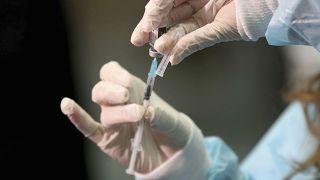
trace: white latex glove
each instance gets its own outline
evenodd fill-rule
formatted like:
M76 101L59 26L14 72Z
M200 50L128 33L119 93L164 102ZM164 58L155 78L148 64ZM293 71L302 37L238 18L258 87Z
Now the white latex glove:
M68 116L71 121L85 136L89 138L99 146L101 150L122 164L128 166L131 153L131 139L133 138L136 127L136 122L144 117L146 121L142 142L143 151L138 155L136 167L137 172L144 173L150 172L173 155L174 153L183 148L187 142L190 135L193 124L191 120L185 115L177 111L160 98L157 94L152 93L149 107L147 111L141 106L146 85L143 81L129 73L116 62L109 62L103 66L100 72L100 77L101 81L96 84L92 91L92 100L98 104L101 108L101 124L95 121L77 104L72 100L68 98L64 98L61 103L61 111Z
M154 46L157 51L164 54L172 53L169 57L170 62L174 65L180 63L184 58L197 51L220 42L239 40L241 37L237 30L237 27L234 2L229 0L182 0L178 1L168 0L150 0L150 1L145 8L145 13L142 19L132 34L131 41L134 45L142 45L148 41L148 32L161 26L166 26L175 24L167 33L163 35L156 41Z
M152 30L162 26L172 26L168 32L160 37L155 43L154 47L159 53L166 54L171 53L169 59L172 65L178 64L186 57L195 52L218 43L237 40L255 40L264 36L269 22L278 4L276 0L189 0L150 0L146 6L144 16L134 30L131 37L131 41L135 46L140 46L148 42L149 34Z

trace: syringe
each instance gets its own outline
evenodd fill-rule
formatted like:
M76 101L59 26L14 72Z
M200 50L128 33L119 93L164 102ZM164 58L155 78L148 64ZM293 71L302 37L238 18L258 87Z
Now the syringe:
M135 134L134 138L132 141L132 152L130 160L128 169L126 170L127 174L134 175L135 170L134 169L137 157L137 153L142 150L141 142L144 129L144 121L142 118L137 124L137 130ZM152 61L150 69L148 74L147 85L144 96L143 105L144 109L147 110L148 106L149 106L150 98L153 88L155 80L157 67L157 61L155 57L153 61Z
M154 58L151 64L151 66L148 74L147 85L144 96L143 105L143 106L146 111L149 105L151 93L152 93L155 80L158 63L157 65L157 59L161 59L162 58L162 54L158 53L154 48L154 43L161 35L165 33L167 29L166 27L162 27L151 32L150 35L149 43L151 47L149 49L149 55ZM126 171L127 174L134 175L135 169L134 169L136 162L138 152L143 150L143 148L141 144L144 128L144 121L142 118L137 124L137 130L134 137L132 141L132 152L130 160L128 169Z
M156 74L160 76L161 77L165 76L164 75L164 73L166 69L169 62L169 58L171 54L171 50L168 54L164 55L161 61L158 66L158 68L156 72ZM179 39L180 38L180 34L179 32L177 33L176 34L174 38L175 43L174 44L176 44L176 43Z

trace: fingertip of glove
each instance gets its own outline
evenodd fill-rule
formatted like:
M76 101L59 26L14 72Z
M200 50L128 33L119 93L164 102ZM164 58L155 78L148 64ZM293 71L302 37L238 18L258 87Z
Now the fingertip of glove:
M138 28L139 24L133 32L131 36L130 42L135 46L139 46L138 47L142 46L147 42L149 41L149 33L147 32L142 31L140 27L139 26Z
M130 83L130 78L131 76L129 72L121 66L118 62L114 61L110 61L103 66L100 71L100 79L104 80L108 80L114 82L114 83L118 83L123 86L128 87L128 86Z
M142 117L144 116L146 110L143 106L139 105L135 105L136 115L137 119L135 120L139 120L143 118Z
M172 49L175 45L175 44L177 41L176 37L173 37L167 34L165 34L160 37L160 38L155 41L154 48L159 52L162 54L168 54Z
M112 69L116 68L121 67L119 63L116 61L110 60L112 61L110 61L102 66L100 70L100 78L102 78L104 76L105 72L111 71L109 70Z
M169 42L162 39L158 39L157 41L156 39L154 46L155 50L158 50L156 51L162 54L166 54L168 53L170 48L167 42Z
M110 61L103 66L119 66L120 68L120 64L116 61L112 60Z
M179 60L181 59L176 56L176 55L172 55L169 57L169 61L171 65L172 66L177 65L183 60Z
M144 44L143 43L140 38L138 38L135 36L131 36L130 42L135 46L140 47Z
M72 99L65 97L64 97L61 102L60 105L61 110L65 115L69 115L73 113L74 111L74 101Z
M144 118L149 121L152 121L154 118L155 114L155 110L153 106L149 106L146 110L145 115L144 113Z

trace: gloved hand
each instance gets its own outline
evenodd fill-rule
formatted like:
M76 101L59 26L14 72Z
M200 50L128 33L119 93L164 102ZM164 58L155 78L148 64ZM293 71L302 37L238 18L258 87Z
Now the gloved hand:
M137 159L136 170L141 173L147 173L154 169L170 157L176 152L184 147L189 137L193 123L187 116L177 111L160 98L157 94L153 93L150 100L150 107L146 110L141 106L146 85L143 81L129 73L116 62L109 62L103 66L100 72L100 77L101 81L96 84L92 91L92 100L101 107L101 115L100 119L101 123L97 122L75 102L68 98L64 98L61 103L61 111L68 116L71 121L85 136L89 138L101 148L101 150L122 164L128 166L131 154L131 139L133 138L136 127L136 122L144 117L146 123L142 140L142 146L143 150Z
M168 32L160 37L155 43L154 48L159 52L163 54L171 53L169 59L172 65L178 64L186 57L195 52L218 43L237 40L256 40L264 35L274 10L278 5L277 0L190 0L150 0L146 6L144 16L136 27L132 34L131 41L135 46L140 46L148 42L150 32L154 29L164 26L172 26Z

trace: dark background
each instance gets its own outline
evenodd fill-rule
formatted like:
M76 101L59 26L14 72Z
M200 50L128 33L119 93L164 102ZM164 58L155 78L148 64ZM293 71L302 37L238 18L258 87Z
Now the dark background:
M1 100L0 163L0 179L16 179L20 178L29 179L86 179L83 156L83 138L60 111L60 99L65 96L73 97L74 95L70 71L70 61L65 22L59 1L17 0L0 0L0 24Z
M129 1L107 0L49 0L45 1L35 0L0 0L0 28L1 96L0 167L0 179L89 179L93 180L110 179L134 179L125 174L125 169L105 155L92 143L86 140L60 111L60 100L66 96L73 98L91 114L95 119L99 121L99 109L91 100L91 89L99 79L99 68L110 60L116 60L133 74L145 80L149 66L148 45L138 48L129 43L131 32L143 14L144 7L148 0ZM245 42L241 41L222 43L198 52L187 58L179 66L168 67L164 78L158 78L154 90L170 104L180 111L188 114L201 129L206 136L220 136L237 154L242 161L278 116L285 106L281 98L285 90L286 72L283 52L277 47L269 46L263 38L256 42Z

